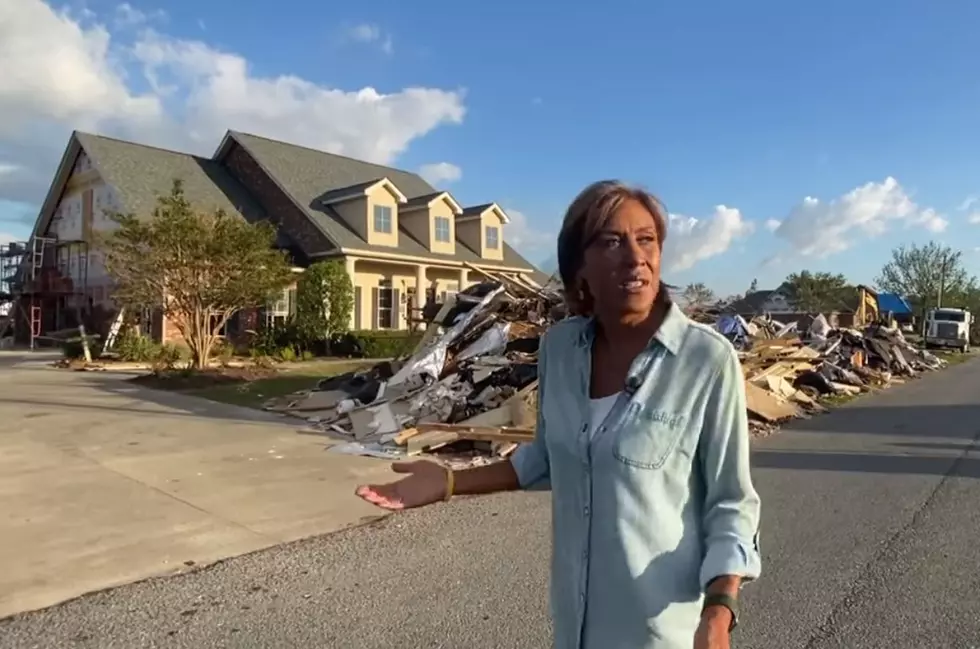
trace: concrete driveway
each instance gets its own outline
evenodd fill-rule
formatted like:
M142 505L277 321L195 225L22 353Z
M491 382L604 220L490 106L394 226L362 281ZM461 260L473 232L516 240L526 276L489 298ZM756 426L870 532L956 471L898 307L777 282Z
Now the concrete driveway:
M194 566L313 535L325 533L377 518L380 512L351 495L356 484L387 473L386 463L325 452L326 438L298 433L296 426L260 412L135 387L119 376L51 369L37 360L4 353L0 359L0 534L4 551L0 555L0 617L47 606L89 592L157 575L177 573Z

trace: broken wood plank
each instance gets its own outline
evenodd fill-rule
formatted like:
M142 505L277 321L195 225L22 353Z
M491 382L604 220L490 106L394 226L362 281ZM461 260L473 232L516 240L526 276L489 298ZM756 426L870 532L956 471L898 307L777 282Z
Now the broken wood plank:
M393 438L393 442L397 445L402 446L406 444L409 439L417 435L421 434L421 431L416 428L410 428L402 431Z
M428 431L422 431L406 440L406 453L411 456L420 454L426 451L431 451L460 440L459 435L450 430L430 430Z
M437 424L420 424L416 427L423 432L442 431L455 433L459 438L472 441L513 442L529 442L534 440L534 430L526 428L482 426L471 426L463 424Z
M746 397L746 405L749 412L768 422L776 422L798 416L799 412L798 408L793 404L779 400L776 396L750 382L744 382Z

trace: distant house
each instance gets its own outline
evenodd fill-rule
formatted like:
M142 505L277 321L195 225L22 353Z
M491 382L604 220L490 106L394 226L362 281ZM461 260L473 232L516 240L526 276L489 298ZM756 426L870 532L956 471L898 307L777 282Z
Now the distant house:
M799 310L794 301L792 287L785 283L773 290L760 290L748 293L742 298L729 305L726 310L737 313L745 318L766 313L772 314L795 313Z

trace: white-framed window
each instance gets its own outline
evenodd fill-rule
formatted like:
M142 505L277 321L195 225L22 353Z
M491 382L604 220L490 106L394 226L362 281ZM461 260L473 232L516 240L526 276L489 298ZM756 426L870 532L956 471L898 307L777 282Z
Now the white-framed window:
M380 233L392 233L392 207L381 205L375 205L373 209L373 219L374 231Z
M394 312L395 308L395 293L391 280L380 280L378 288L377 311L377 316L378 328L383 329L393 329L395 324Z
M284 289L277 297L277 298L269 303L267 309L270 314L274 316L288 316L290 313L290 297L291 289Z
M436 216L434 219L434 228L435 240L439 242L451 242L451 226L449 218L440 216Z
M500 244L499 239L499 228L495 226L486 226L485 233L486 247L489 249L498 249Z
M268 303L265 310L266 326L274 326L283 325L287 322L294 311L295 299L295 288L286 288L276 298Z

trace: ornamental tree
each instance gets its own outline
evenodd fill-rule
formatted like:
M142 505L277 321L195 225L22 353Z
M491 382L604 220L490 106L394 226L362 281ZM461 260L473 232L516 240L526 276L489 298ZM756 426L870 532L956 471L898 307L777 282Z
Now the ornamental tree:
M114 298L119 307L134 310L159 310L177 327L191 351L192 366L198 370L206 366L219 332L238 310L266 305L292 281L291 265L284 252L275 248L276 230L270 223L249 223L237 215L230 215L221 210L198 210L186 198L180 180L175 180L169 195L159 197L151 215L110 214L119 227L99 237L98 246L104 252L106 269L115 282Z

